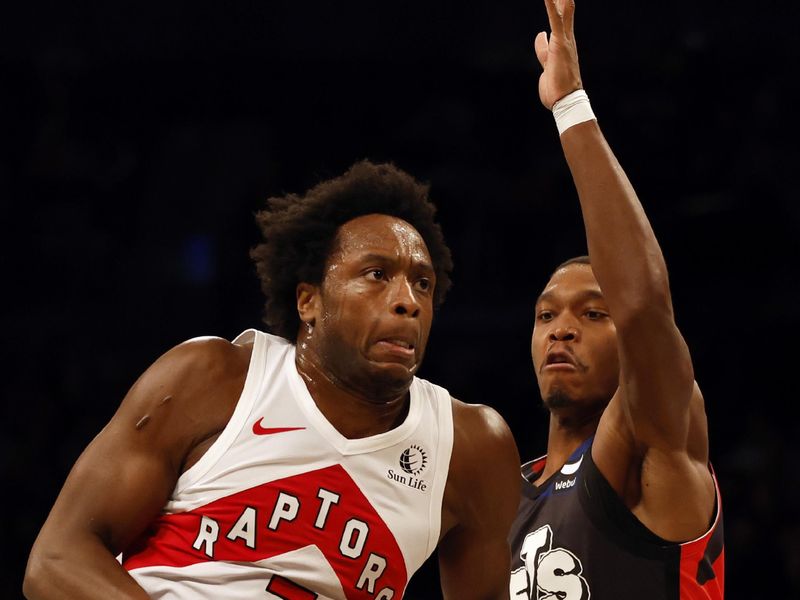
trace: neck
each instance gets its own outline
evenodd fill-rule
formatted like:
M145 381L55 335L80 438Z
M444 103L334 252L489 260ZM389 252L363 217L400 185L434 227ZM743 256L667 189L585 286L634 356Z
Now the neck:
M400 394L390 398L375 398L355 389L329 370L324 368L317 353L309 345L298 339L296 358L296 368L303 379L313 400L326 419L347 439L358 439L386 432L398 426L404 421L409 409L409 393L407 388Z
M603 409L590 414L577 417L573 414L569 415L560 414L559 411L551 411L550 416L547 449L547 459L544 470L535 483L539 485L557 471L561 469L571 454L587 439L595 434Z

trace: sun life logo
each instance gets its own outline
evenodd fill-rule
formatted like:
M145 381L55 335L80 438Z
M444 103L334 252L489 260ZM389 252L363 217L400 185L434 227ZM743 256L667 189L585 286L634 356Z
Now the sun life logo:
M427 465L428 460L426 452L422 448L421 446L414 444L402 452L400 458L399 462L401 469L407 473L415 476L421 473Z

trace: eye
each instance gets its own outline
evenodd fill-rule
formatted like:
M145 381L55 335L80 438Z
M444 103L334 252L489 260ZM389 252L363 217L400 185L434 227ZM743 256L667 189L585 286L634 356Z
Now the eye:
M426 278L421 278L415 282L415 288L420 291L427 292L431 290L432 285L430 279Z
M378 268L374 268L367 271L366 275L369 279L377 281L383 280L386 278L386 274L384 270Z
M540 321L547 322L553 319L553 315L551 311L543 310L538 313L536 318Z
M598 320L606 316L603 312L596 310L590 309L585 312L585 315L591 320Z

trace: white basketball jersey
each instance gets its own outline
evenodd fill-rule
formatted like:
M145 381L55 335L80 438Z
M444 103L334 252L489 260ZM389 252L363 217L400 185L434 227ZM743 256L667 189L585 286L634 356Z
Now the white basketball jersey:
M295 366L295 346L280 338L251 329L241 334L234 342L253 342L253 352L241 397L227 426L202 458L181 476L162 514L124 555L122 564L153 599L172 600L212 599L285 600L325 599L348 600L399 600L411 576L434 550L440 533L441 508L453 442L452 405L448 391L416 377L410 388L410 409L404 422L395 429L365 439L345 439L326 419L315 404Z

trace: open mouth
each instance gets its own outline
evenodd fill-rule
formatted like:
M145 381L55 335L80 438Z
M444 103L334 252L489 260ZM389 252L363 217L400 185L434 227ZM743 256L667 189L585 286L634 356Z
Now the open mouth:
M397 346L407 350L414 350L414 345L407 341L400 339L392 338L388 339L381 340L381 342Z
M564 351L553 351L548 354L541 369L556 370L575 370L577 367L576 359L569 353Z
M383 353L388 354L388 355L405 359L413 359L415 356L415 345L407 339L392 337L381 339L376 343L376 347Z
M410 341L397 338L386 338L378 341L378 346L391 352L397 352L401 354L414 354L414 345Z
M552 352L547 356L546 363L547 365L556 364L569 364L574 365L574 360L569 353L565 352Z

